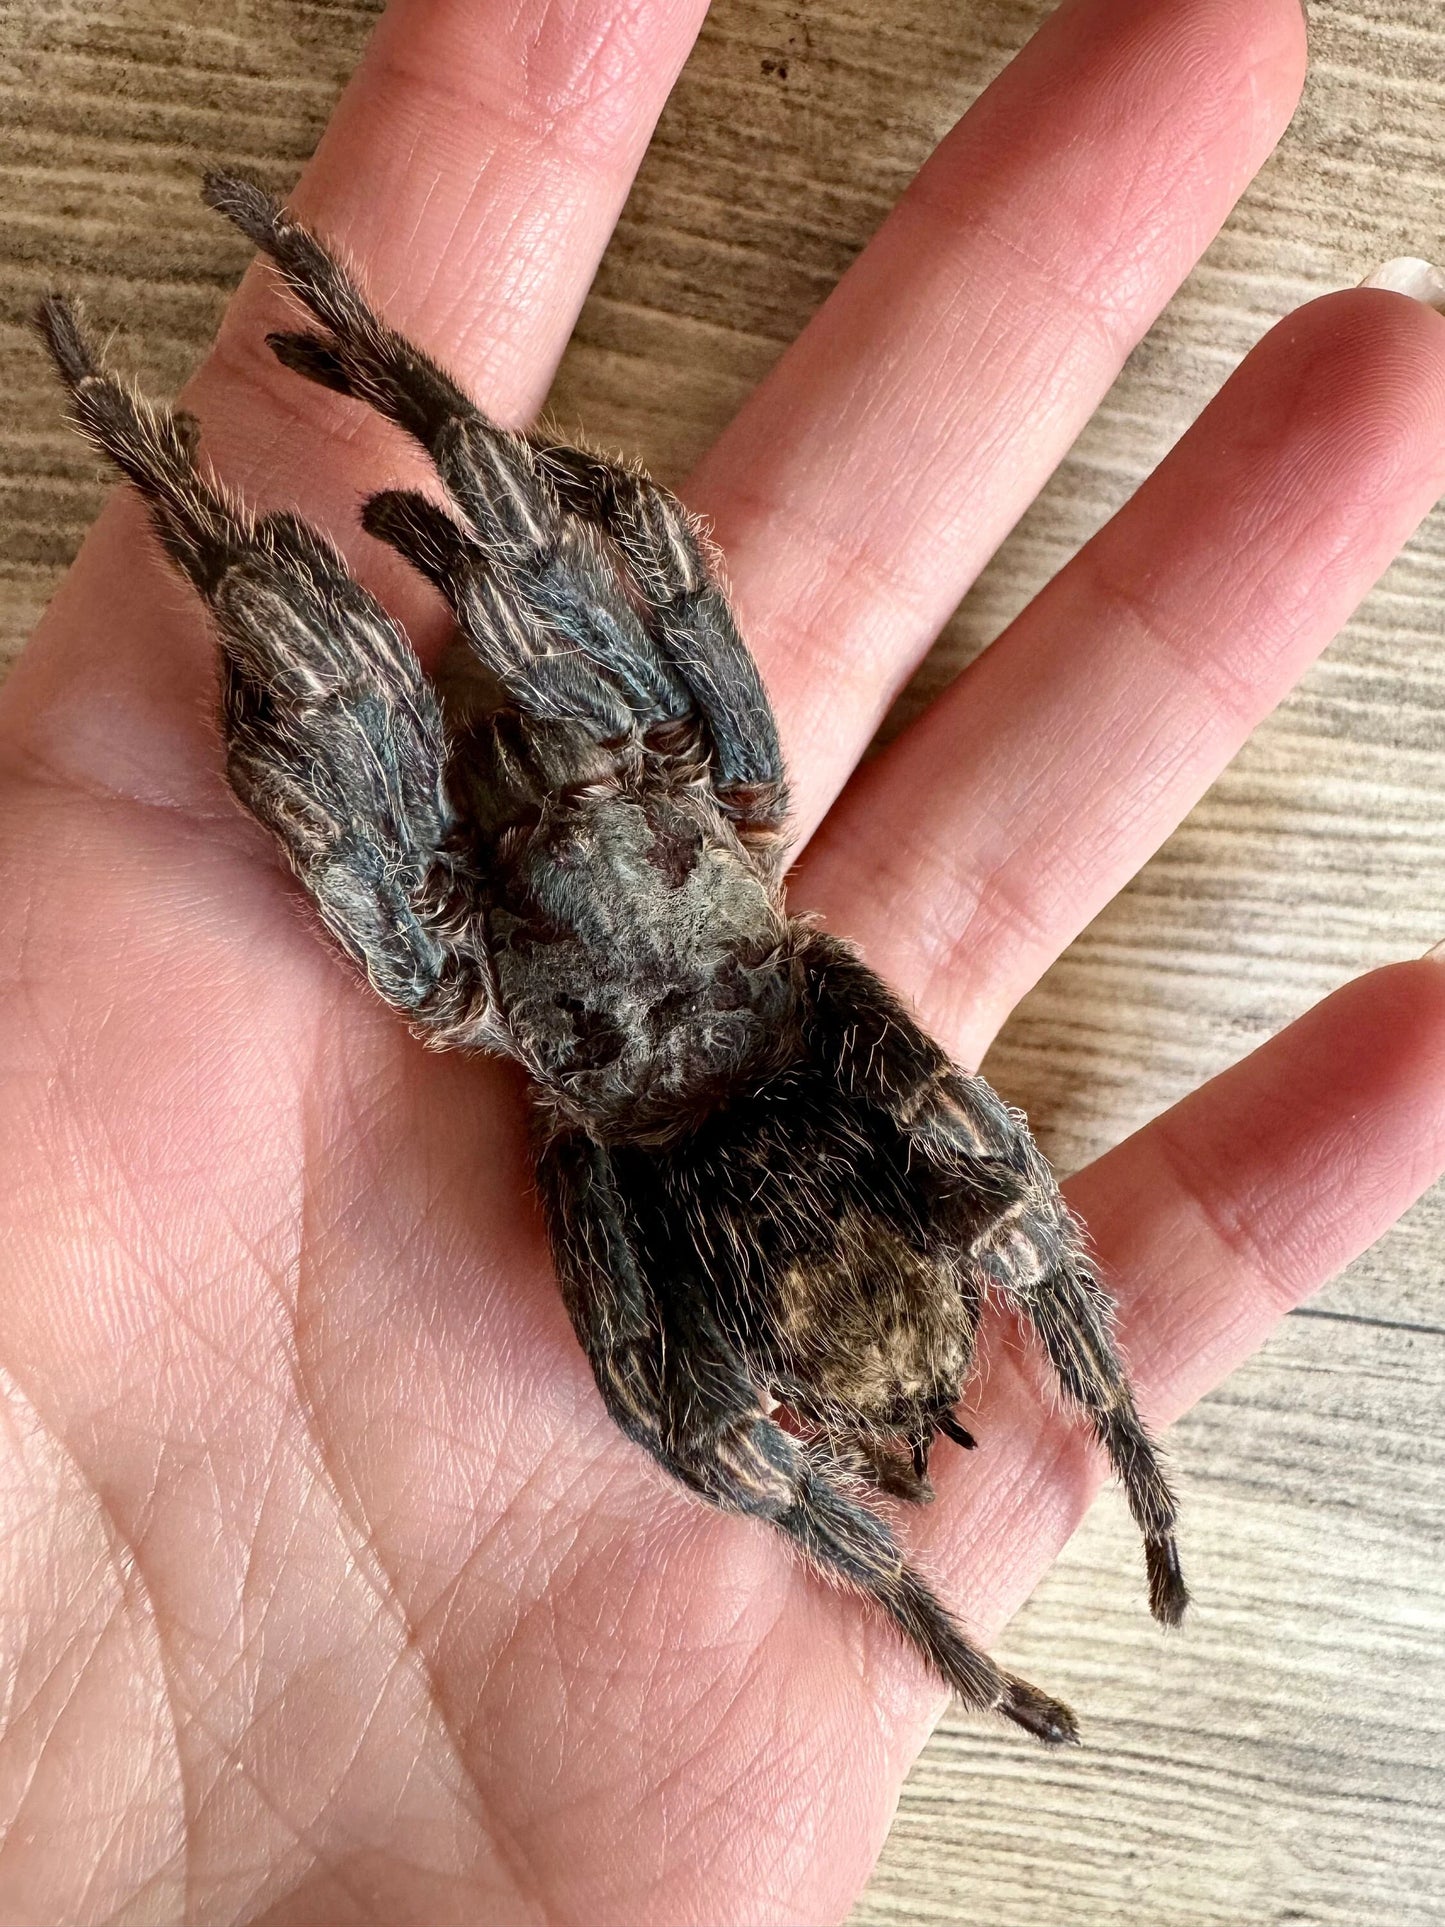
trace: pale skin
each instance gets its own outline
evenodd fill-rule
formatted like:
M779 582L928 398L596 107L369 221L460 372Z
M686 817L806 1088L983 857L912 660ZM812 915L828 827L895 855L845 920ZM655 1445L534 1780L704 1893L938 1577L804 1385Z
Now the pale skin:
M530 1190L520 1083L504 1066L426 1054L321 945L265 842L223 790L204 625L148 544L134 503L113 502L0 698L2 1296L0 1913L22 1921L817 1923L841 1918L865 1879L941 1695L910 1651L789 1559L771 1534L702 1509L611 1428L562 1312ZM942 147L840 288L685 486L725 550L742 620L777 703L807 843L794 896L856 939L970 1065L1021 994L1159 843L1347 616L1445 485L1445 319L1399 293L1330 296L1277 327L1156 476L939 704L861 778L852 769L889 700L1280 135L1301 87L1306 45L1297 0L1071 0ZM701 19L699 0L394 0L293 205L352 254L383 310L511 423L535 412L658 112ZM1121 1307L1121 1335L1149 1418L1166 1425L1265 1339L1276 1320L1378 1236L1445 1166L1445 968L1423 960L1363 977L1072 1182ZM910 1527L945 1595L990 1640L1046 1569L1088 1503L1099 1470L1020 1349L991 1327L986 1384L968 1410L983 1451L937 1460L940 1501ZM358 496L405 473L401 444L350 406L275 369L261 343L282 305L261 274L249 278L191 395L217 470L265 506L300 505L435 651L444 625L354 524Z

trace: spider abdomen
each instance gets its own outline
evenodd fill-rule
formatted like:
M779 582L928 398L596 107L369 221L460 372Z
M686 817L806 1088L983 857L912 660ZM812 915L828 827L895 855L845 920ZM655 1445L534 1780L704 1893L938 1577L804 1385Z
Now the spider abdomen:
M798 1411L826 1427L890 1438L910 1435L933 1412L955 1404L972 1363L978 1307L963 1267L913 1249L872 1216L845 1220L815 1250L809 1261L796 1263L776 1277L766 1305L769 1378Z
M906 1439L955 1403L972 1365L980 1291L966 1241L938 1233L933 1181L891 1114L841 1088L835 1066L805 1048L789 1067L734 1092L679 1143L614 1151L611 1165L639 1244L660 1276L691 1276L765 1384L801 1417L837 1436Z

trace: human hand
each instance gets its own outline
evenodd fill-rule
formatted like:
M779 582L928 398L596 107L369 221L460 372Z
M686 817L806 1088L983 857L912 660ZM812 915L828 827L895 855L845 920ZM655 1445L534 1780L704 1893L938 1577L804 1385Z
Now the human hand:
M938 1692L889 1634L789 1562L771 1534L703 1511L613 1431L564 1319L532 1204L519 1086L504 1066L426 1056L319 944L261 838L222 789L204 630L121 499L108 510L0 702L0 827L7 866L4 1154L11 1281L0 1318L12 1669L0 1778L11 1789L0 1889L17 1920L137 1915L327 1920L823 1921L842 1912L866 1874ZM1295 0L1073 0L965 122L685 491L717 526L744 623L779 707L808 847L794 896L855 937L969 1063L1015 1000L1167 832L1362 594L1441 486L1445 462L1445 322L1399 296L1335 296L1281 325L1147 487L918 726L837 796L895 687L1063 449L1285 122L1303 62ZM397 0L294 205L355 254L389 317L450 363L496 415L519 422L535 409L700 8L688 4L480 10L459 0ZM1445 975L1429 962L1368 977L1102 1161L1071 1186L1122 1303L1121 1334L1150 1416L1166 1422L1259 1342L1276 1316L1371 1240L1438 1171L1445 1138ZM354 528L355 500L410 459L358 411L275 372L262 343L277 297L263 275L249 281L192 396L221 474L265 505L295 504L334 533L431 650L437 614ZM946 1597L988 1636L1025 1596L1088 1502L1093 1457L1009 1347L994 1344L976 1418L987 1456L939 1470L940 1501L917 1532Z

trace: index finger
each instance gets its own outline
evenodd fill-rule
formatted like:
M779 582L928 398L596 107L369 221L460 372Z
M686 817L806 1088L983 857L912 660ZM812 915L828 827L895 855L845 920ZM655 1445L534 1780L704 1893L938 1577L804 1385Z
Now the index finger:
M520 0L393 0L293 197L298 210L352 257L390 318L453 368L490 411L508 420L526 417L540 402L661 109L705 11L705 0ZM33 761L96 786L193 800L214 790L216 756L201 724L212 704L213 670L198 616L143 538L139 507L122 499L109 505L3 692L6 726L22 733ZM393 480L414 459L381 424L273 366L263 337L283 298L260 272L243 283L211 357L186 397L202 418L205 451L226 481L257 507L296 507L358 553L357 505L364 479ZM366 574L412 608L417 593L367 545Z

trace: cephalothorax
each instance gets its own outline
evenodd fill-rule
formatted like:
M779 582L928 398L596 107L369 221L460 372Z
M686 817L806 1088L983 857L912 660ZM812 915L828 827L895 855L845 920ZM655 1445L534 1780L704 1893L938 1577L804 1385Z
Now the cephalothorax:
M437 366L376 319L336 259L253 184L213 176L207 198L269 254L320 330L270 337L287 367L380 410L430 454L448 501L395 490L372 498L362 520L441 588L475 672L451 699L433 691L400 628L352 578L330 544L294 515L251 516L197 467L195 423L144 401L98 366L66 304L47 301L41 321L84 431L139 487L164 547L208 602L217 635L229 780L243 804L271 829L333 936L428 1043L511 1054L534 1079L538 1177L565 1302L611 1416L678 1478L717 1505L771 1521L824 1572L868 1595L963 1698L1054 1742L1075 1736L1071 1714L972 1646L859 1491L923 1500L934 1436L972 1445L953 1412L971 1368L983 1294L993 1289L1031 1322L1067 1398L1088 1421L1122 1481L1145 1541L1152 1611L1174 1624L1187 1603L1174 1541L1175 1506L1110 1338L1110 1304L1023 1117L957 1067L855 953L783 907L786 786L771 707L694 526L675 499L635 468L494 426Z

